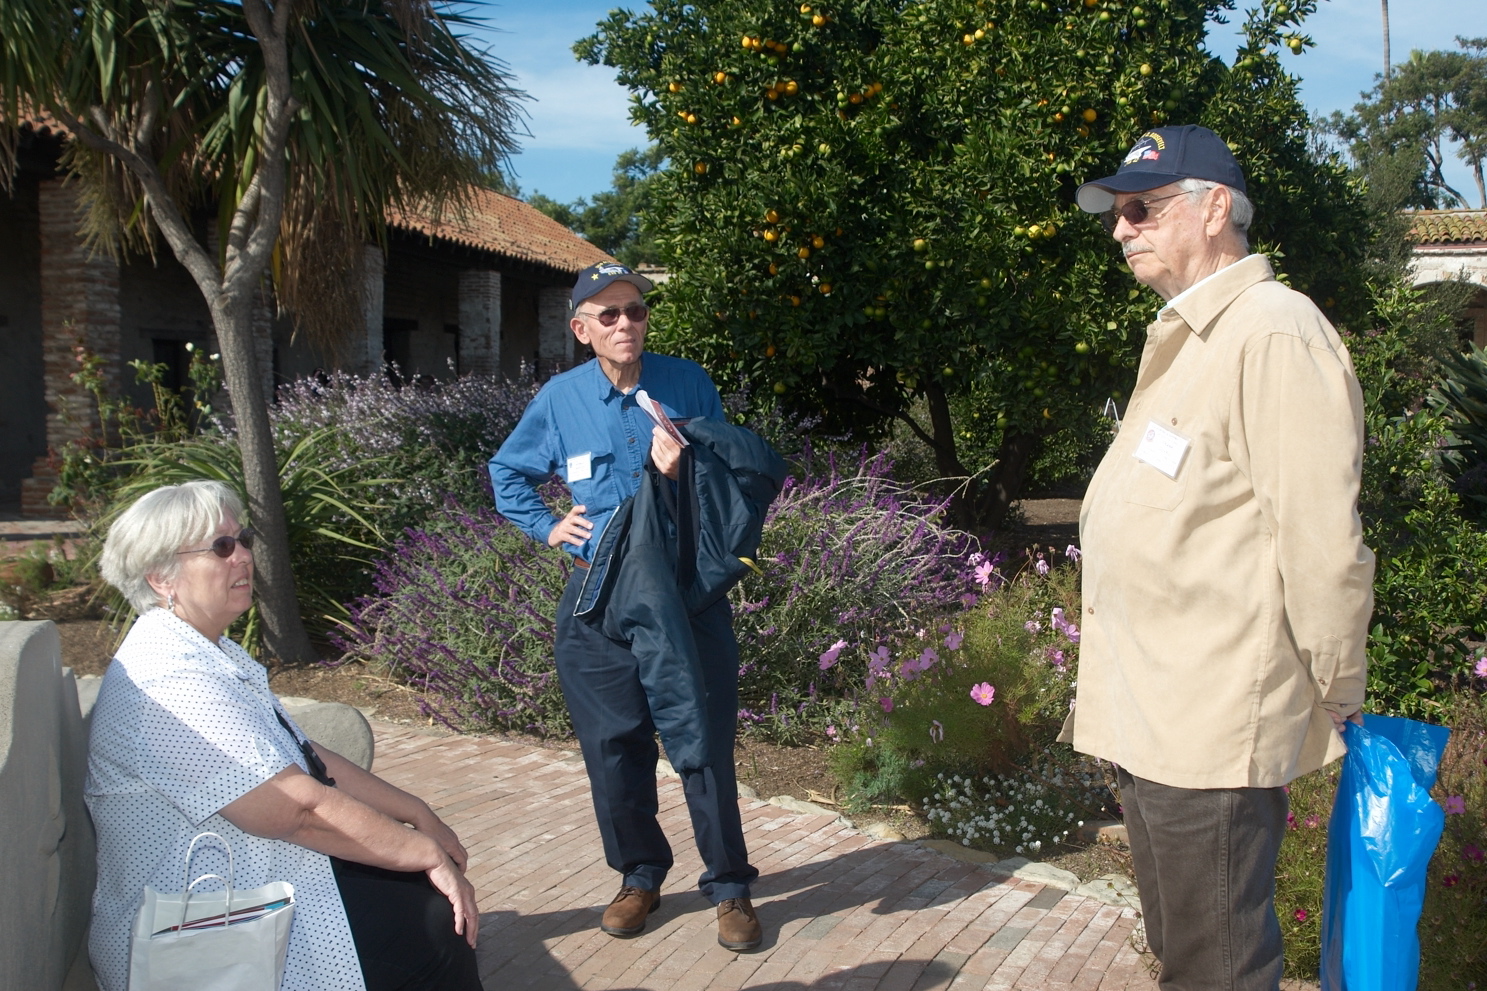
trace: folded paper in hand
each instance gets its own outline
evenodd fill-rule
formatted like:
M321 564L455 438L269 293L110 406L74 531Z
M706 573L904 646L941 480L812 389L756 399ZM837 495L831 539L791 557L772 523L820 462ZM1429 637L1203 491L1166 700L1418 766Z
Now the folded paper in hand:
M656 425L660 427L680 445L684 447L689 446L689 442L666 414L660 404L654 400L643 389L636 392L636 404L643 410Z

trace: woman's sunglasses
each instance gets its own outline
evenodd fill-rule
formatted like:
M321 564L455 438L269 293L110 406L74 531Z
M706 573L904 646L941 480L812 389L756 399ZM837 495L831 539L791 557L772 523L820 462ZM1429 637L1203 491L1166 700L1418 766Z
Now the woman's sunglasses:
M177 555L211 552L220 558L226 559L232 556L238 544L251 551L254 540L257 536L256 531L251 528L244 528L235 536L224 535L216 537L209 547L177 552Z
M1180 192L1146 200L1134 199L1127 202L1118 209L1110 209L1099 215L1106 232L1112 234L1122 218L1134 227L1148 220L1150 216L1149 205L1186 194L1186 190Z
M609 307L596 312L581 313L581 315L595 318L603 327L612 327L617 323L622 312L632 323L641 323L648 319L650 309L645 303L634 303L623 307Z

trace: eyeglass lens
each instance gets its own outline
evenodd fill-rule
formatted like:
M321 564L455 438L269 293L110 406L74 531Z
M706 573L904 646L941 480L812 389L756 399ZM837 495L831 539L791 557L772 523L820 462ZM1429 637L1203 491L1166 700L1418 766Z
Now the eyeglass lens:
M251 551L256 532L250 528L245 528L236 536L220 536L214 539L209 549L217 556L224 559L231 557L239 543L245 548Z
M622 308L618 307L609 307L591 314L603 327L615 326L622 312L631 322L637 323L645 321L648 317L650 312L649 307L643 303L634 303Z
M1181 192L1147 200L1132 199L1117 209L1113 208L1102 213L1100 217L1105 230L1112 235L1122 217L1133 227L1147 221L1150 216L1150 205L1183 194Z

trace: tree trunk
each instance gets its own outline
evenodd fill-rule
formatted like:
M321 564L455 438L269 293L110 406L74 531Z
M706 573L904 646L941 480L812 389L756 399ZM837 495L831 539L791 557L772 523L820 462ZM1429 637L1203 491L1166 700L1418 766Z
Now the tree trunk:
M971 485L960 485L952 496L951 515L956 525L967 530L987 530L999 527L1010 507L1020 494L1031 456L1037 448L1038 434L1008 433L998 451L998 460L986 477ZM929 384L925 392L930 415L937 469L943 479L966 479L970 476L957 455L952 421L946 394L937 384Z
M1381 0L1382 16L1383 56L1383 81L1386 85L1390 81L1391 71L1390 30L1388 0Z
M223 357L223 368L231 399L250 517L260 535L254 547L255 589L265 645L270 653L285 662L310 662L316 658L302 621L291 566L286 520L266 400L262 393L252 334L252 292L224 291L213 300L212 315Z
M1038 438L1037 434L1007 433L998 451L998 460L987 479L986 489L978 501L977 515L983 526L993 529L1000 526L1012 504L1021 493L1031 456L1037 448Z

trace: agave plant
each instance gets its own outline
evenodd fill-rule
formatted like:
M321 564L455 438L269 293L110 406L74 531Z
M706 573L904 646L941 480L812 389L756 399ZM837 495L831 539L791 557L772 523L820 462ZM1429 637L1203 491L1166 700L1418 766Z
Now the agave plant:
M1447 418L1454 441L1448 447L1459 492L1480 503L1487 504L1487 353L1474 345L1469 353L1443 358L1445 374L1430 396L1431 404Z

